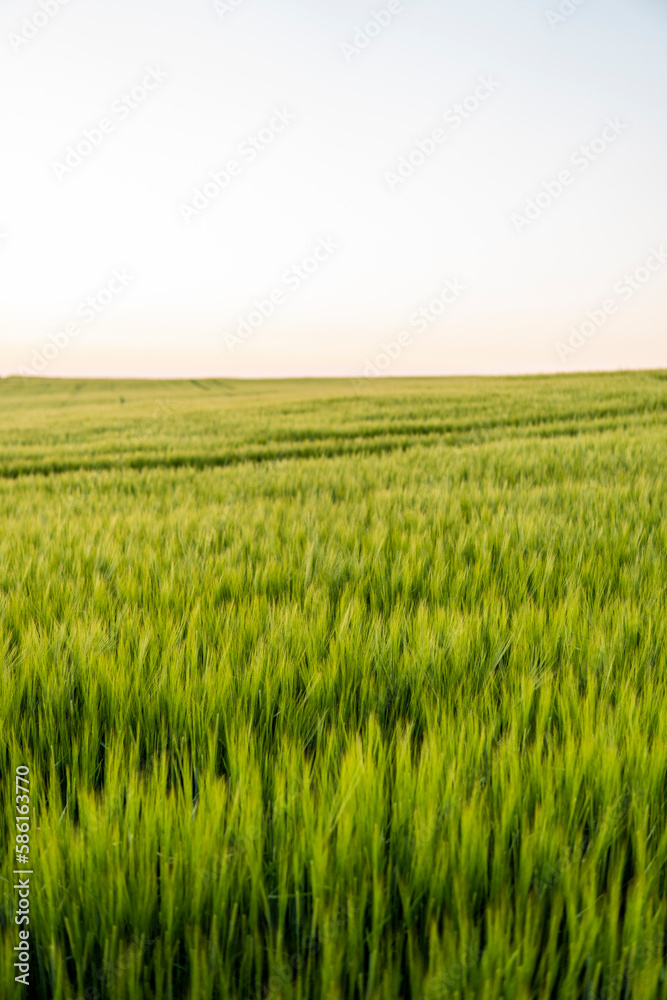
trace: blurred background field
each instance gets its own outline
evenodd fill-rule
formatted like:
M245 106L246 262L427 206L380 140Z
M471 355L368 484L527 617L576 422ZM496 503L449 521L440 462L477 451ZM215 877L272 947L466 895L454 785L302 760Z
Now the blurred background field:
M666 633L667 373L635 373L502 379L264 382L99 382L7 380L0 382L0 878L0 996L22 995L14 979L14 769L30 766L33 802L30 996L60 1000L142 998L379 998L589 998L619 1000L667 996L667 748Z

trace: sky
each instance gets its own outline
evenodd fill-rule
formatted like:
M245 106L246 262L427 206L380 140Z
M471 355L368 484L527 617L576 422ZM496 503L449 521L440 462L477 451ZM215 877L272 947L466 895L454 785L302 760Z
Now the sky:
M667 59L667 3L652 0L310 0L0 0L0 122L0 375L168 377L382 376L492 374L667 367Z

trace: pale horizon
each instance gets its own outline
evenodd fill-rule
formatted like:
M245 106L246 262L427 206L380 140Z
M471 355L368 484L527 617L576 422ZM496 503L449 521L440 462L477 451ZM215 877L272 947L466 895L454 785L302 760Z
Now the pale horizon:
M667 216L664 183L667 147L663 115L667 86L664 52L667 12L652 0L598 0L469 4L416 0L326 4L313 11L303 0L239 0L115 3L10 0L0 12L0 33L5 50L0 76L6 95L0 212L0 375L89 378L358 378L545 374L667 368Z

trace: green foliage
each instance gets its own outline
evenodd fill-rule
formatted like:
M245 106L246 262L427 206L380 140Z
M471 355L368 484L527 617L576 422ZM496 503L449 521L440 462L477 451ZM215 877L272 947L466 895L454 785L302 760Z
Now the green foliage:
M14 981L14 769L30 766L32 803L31 996L59 1000L312 1000L511 1000L645 1000L667 996L667 760L666 376L662 372L518 379L386 381L361 389L347 382L88 383L10 380L0 383L0 877L0 996L22 996Z

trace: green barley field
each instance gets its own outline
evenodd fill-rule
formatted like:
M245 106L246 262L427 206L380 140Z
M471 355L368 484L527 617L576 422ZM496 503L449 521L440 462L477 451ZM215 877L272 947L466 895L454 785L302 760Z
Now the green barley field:
M300 382L100 382L5 380L0 383L0 934L0 996L63 1000L530 1000L649 1000L667 996L667 372L541 378ZM15 983L18 930L15 768L30 769L29 987Z

